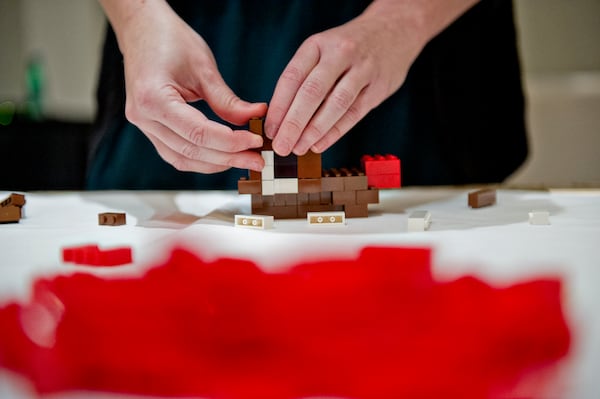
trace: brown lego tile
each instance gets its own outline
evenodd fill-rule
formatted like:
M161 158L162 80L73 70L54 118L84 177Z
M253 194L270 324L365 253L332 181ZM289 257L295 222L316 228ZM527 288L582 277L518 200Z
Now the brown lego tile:
M344 205L348 204L355 205L356 203L356 192L354 191L334 191L332 194L332 203L336 205Z
M356 193L356 204L374 204L379 203L379 190L377 189L369 189L365 190L357 190Z
M124 213L106 212L108 213L102 213L98 214L98 224L100 225L117 226L126 224L126 214Z
M261 194L262 185L260 180L248 180L243 178L238 181L238 190L239 194Z
M347 218L369 217L368 216L368 208L367 204L353 205L346 204L345 206L344 204L344 210Z
M308 151L306 154L298 157L297 174L299 179L306 178L320 178L322 175L322 167L321 154Z
M21 217L21 207L14 205L9 205L0 207L0 224L7 223L18 223Z
M496 190L492 189L483 189L481 190L475 191L468 194L468 206L472 208L479 208L496 204Z
M321 178L303 178L298 180L298 189L299 193L319 193L322 191L321 184Z

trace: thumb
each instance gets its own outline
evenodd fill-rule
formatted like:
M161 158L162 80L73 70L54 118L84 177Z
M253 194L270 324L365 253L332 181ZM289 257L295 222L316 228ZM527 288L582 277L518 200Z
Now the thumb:
M267 109L267 103L250 103L239 98L227 85L220 77L217 82L213 82L205 89L205 100L211 108L219 117L228 122L237 125L242 125L247 123L250 118L265 116Z

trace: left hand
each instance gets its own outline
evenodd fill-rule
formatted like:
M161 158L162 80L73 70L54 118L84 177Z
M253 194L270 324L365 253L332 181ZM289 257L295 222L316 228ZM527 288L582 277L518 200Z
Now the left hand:
M399 7L388 13L366 13L345 24L311 36L302 44L283 72L276 86L266 117L266 136L273 139L273 148L281 157L292 153L303 156L309 149L320 154L344 135L371 110L397 91L404 81L410 67L425 43L413 24L407 22L406 8Z

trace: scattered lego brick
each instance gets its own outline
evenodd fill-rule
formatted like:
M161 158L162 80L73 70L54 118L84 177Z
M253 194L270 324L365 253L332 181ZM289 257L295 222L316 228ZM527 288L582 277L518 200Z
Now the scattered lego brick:
M429 211L423 210L418 210L413 212L409 215L408 220L407 231L411 232L415 232L424 231L428 229L431 223L431 215Z
M120 213L108 212L106 213L100 213L98 216L98 221L99 225L117 226L126 224L126 213Z
M483 189L475 191L468 193L468 206L472 208L479 208L494 205L496 202L496 190L492 189Z
M120 247L103 250L98 247L99 246L94 244L75 247L67 247L62 249L62 257L64 262L72 263L80 265L97 266L115 266L128 264L132 262L132 251L130 247Z
M361 164L364 170L368 180L368 186L376 188L397 188L401 186L401 176L400 159L394 155L389 154L387 155L376 155L372 156L368 155L364 155L361 159Z
M550 225L549 216L549 211L545 210L532 210L529 214L529 223L532 225Z
M0 207L15 206L20 207L24 206L26 202L25 197L23 194L11 193L8 197L1 202L0 203Z
M0 208L0 224L13 223L18 223L21 218L21 208L17 206L4 206Z
M235 215L234 219L234 223L235 227L249 228L260 229L272 229L274 217L265 215Z
M307 212L307 220L310 225L345 225L345 212L341 211L336 212Z

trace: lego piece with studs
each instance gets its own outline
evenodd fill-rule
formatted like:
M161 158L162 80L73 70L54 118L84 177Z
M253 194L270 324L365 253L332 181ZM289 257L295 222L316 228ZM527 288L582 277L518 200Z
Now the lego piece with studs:
M11 193L8 197L1 202L0 203L0 207L15 206L20 207L24 206L26 202L25 197L23 194Z
M307 212L307 220L310 225L345 225L345 212L341 211L337 212Z
M400 161L398 157L394 155L389 154L385 155L380 155L378 154L373 156L368 155L364 155L361 159L361 163L366 174L367 175L397 174L400 174Z
M271 229L273 225L274 217L266 215L235 215L234 219L234 223L235 227L251 228L256 229Z
M105 212L107 213L102 213L98 214L98 224L100 225L117 226L126 224L126 213Z
M21 208L13 205L6 206L0 207L0 224L11 223L18 223L21 218Z
M484 189L480 190L474 191L468 194L468 206L472 208L479 208L489 206L496 204L496 190L492 189Z
M431 223L431 215L429 211L423 210L418 210L413 212L409 215L408 220L407 230L410 232L416 232L428 230Z
M80 265L99 266L115 266L127 264L132 262L132 251L130 247L120 247L102 250L96 245L83 245L85 246L63 248L62 253L63 262L75 263Z

